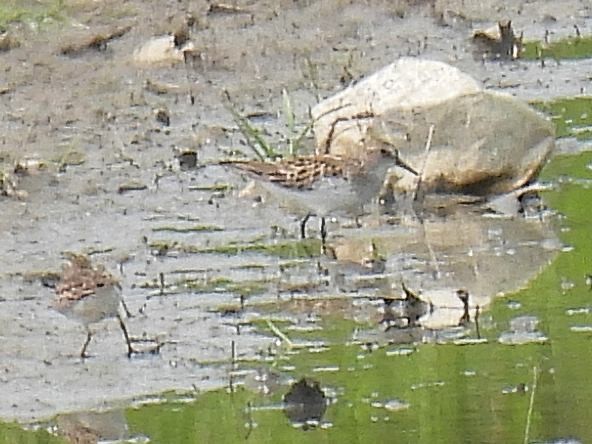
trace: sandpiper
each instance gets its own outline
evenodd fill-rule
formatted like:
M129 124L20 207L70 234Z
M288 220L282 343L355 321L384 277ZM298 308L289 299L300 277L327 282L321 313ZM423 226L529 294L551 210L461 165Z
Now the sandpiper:
M86 350L93 336L89 325L111 318L117 318L124 335L127 346L127 354L130 358L134 352L129 334L120 313L120 306L124 303L121 294L121 288L117 279L107 271L103 265L93 265L87 255L68 252L64 254L69 262L64 266L59 282L55 285L56 298L54 302L54 308L62 314L83 324L87 331L87 337L80 354L81 358L87 358Z
M416 171L400 159L398 151L389 148L382 147L378 148L369 148L363 158L348 158L327 154L294 157L273 162L250 160L233 160L219 162L246 172L254 178L284 206L304 217L301 223L301 236L305 238L305 225L310 216L317 216L321 218L321 233L323 245L326 237L325 224L325 216L344 214L355 217L362 215L364 205L376 198L384 182L387 170L393 166L399 166L417 176Z
M483 31L476 31L473 35L473 41L477 46L475 54L483 59L504 60L514 60L520 58L523 48L523 32L518 37L513 31L511 20L503 20L498 22L497 26Z

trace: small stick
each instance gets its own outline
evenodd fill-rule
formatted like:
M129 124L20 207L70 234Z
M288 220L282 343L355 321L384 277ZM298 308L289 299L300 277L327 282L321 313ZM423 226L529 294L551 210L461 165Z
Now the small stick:
M574 28L576 33L576 37L579 39L581 37L581 33L579 28L576 23L575 25L574 23Z
M275 326L271 320L267 319L266 322L267 325L270 329L276 336L280 338L280 340L286 343L289 348L293 348L294 345L290 339Z
M189 102L192 106L195 105L195 96L193 90L193 84L191 81L189 73L188 60L188 52L184 51L186 52L183 52L184 59L184 63L187 85L187 93L189 101Z
M236 363L236 344L234 340L232 340L231 343L231 363L233 368L235 367Z
M424 172L428 157L429 151L431 150L431 146L434 129L434 124L430 125L428 136L425 147L425 152L422 164L418 178L417 184L414 193L413 197L413 201L417 201L419 188L420 188L423 177Z
M432 243L428 241L427 237L425 237L426 245L427 246L431 261L434 266L435 272L435 277L436 279L440 279L442 274L439 265L435 252L431 244ZM425 234L425 226L422 221L422 223L424 231L424 236Z
M232 341L231 342L231 368L229 372L229 384L228 388L230 393L234 393L234 372L236 369L236 345L234 340Z
M475 309L474 322L475 322L477 338L480 339L481 339L479 324L480 311L480 307L478 304Z
M538 369L535 365L533 368L533 380L531 394L529 402L529 406L527 414L523 443L528 444L529 440L529 436L533 409L534 404L534 400L536 392L538 377Z
M326 244L327 234L326 221L325 217L321 217L320 231L321 237L321 253L322 255L326 255Z
M335 136L335 131L338 124L342 122L346 122L354 120L360 125L359 120L365 120L370 119L376 117L375 113L371 111L365 111L348 117L344 116L336 118L331 124L331 127L325 141L324 152L325 154L329 154L332 143ZM322 117L324 116L320 116L319 119ZM333 112L334 110L329 111Z
M230 372L229 373L229 384L228 389L229 393L234 393L235 390L234 389L233 375L232 371Z
M245 440L248 440L254 428L254 423L252 415L252 405L250 401L247 404L246 412L247 416L247 427L248 429L246 437L245 435Z

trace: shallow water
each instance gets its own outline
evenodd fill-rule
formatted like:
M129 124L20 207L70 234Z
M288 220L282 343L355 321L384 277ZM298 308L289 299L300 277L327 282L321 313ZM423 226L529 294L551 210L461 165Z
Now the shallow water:
M556 180L556 190L545 194L545 201L562 214L554 219L565 247L552 263L524 289L497 300L490 309L465 326L441 330L438 335L428 336L424 330L424 343L399 342L397 331L368 338L367 333L379 329L377 312L363 317L361 304L352 301L297 298L258 311L293 342L292 346L272 347L257 361L238 362L234 365L232 390L192 395L160 404L128 409L127 416L132 434L151 436L153 442L190 442L199 437L207 441L234 442L247 436L255 442L313 442L318 440L351 442L352 437L361 442L382 439L408 442L517 442L528 433L529 441L546 442L572 438L577 442L586 442L592 438L588 425L590 397L588 380L590 316L590 284L585 281L592 266L588 251L590 223L587 216L592 196L589 185L573 185L591 176L586 166L592 162L592 154L557 158L543 173L543 179L570 177L566 184ZM320 425L306 433L292 426L280 409L274 408L289 389L289 382L304 375L319 382L330 402ZM263 383L254 383L254 369L272 374L267 396L261 394ZM277 337L264 322L252 320L262 333ZM212 422L222 425L213 429ZM377 305L365 310L378 310Z

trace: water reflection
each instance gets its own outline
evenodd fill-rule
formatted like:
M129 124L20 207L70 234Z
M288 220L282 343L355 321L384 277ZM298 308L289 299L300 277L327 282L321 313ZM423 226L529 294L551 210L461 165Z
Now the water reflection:
M509 330L502 333L499 338L499 343L510 345L519 345L529 343L542 343L547 341L548 339L542 332L537 329L539 321L539 319L534 316L520 316L511 320Z
M304 378L302 378L292 386L290 390L283 398L284 404L284 412L294 426L305 428L314 427L319 425L327 408L327 400L324 393L321 389L319 383L315 381L309 381Z
M125 440L130 438L127 422L123 410L112 410L103 412L82 412L58 415L56 418L56 426L58 434L65 438L66 442L71 443L80 443L89 444L107 441L118 441Z
M433 311L433 305L421 299L413 292L407 288L403 281L402 288L405 295L404 298L392 298L390 295L383 298L385 305L384 316L381 322L387 330L395 328L415 327L419 325L419 320Z
M511 217L482 212L481 208L459 208L454 212L443 217L432 215L424 219L398 217L391 219L392 227L366 231L361 235L338 239L331 247L335 261L331 266L332 281L338 290L360 294L365 292L371 277L376 290L374 296L383 298L386 304L383 322L388 329L394 327L421 327L434 329L467 324L497 296L520 289L536 276L557 254L561 246L545 216L524 218L520 213ZM366 266L372 256L381 258L373 259L371 268ZM381 265L380 269L374 268L376 263Z
M327 255L280 262L276 291L260 297L261 305L249 297L238 316L246 320L269 310L289 325L271 332L281 341L293 348L294 342L284 340L287 336L311 330L326 315L342 315L364 326L353 332L353 341L365 344L432 342L481 342L481 317L496 296L517 291L524 287L548 265L562 248L540 199L514 194L496 199L494 203L439 207L418 217L413 213L374 216L364 220L361 228L335 230L327 248Z

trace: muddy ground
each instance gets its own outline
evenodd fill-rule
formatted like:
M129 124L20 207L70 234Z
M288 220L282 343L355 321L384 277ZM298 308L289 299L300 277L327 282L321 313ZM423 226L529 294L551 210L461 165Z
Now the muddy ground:
M254 116L270 140L281 145L288 130L281 114L283 89L289 94L300 128L306 126L308 108L344 86L404 55L447 61L474 76L490 88L505 90L525 100L575 96L590 89L591 61L565 62L485 62L474 58L469 37L475 29L490 27L499 19L511 18L515 29L524 31L525 40L542 39L548 29L551 40L572 35L576 26L582 34L592 33L592 7L587 0L545 1L326 1L234 2L229 10L198 1L68 1L62 23L12 24L8 31L21 45L0 54L0 152L4 166L33 159L45 165L38 172L33 168L19 180L20 196L0 199L0 281L1 419L35 420L59 413L116 404L171 389L205 389L226 385L231 341L235 341L239 358L254 358L273 343L273 338L254 335L247 324L237 336L236 317L222 317L214 309L225 304L237 304L242 290L204 291L208 284L223 276L239 283L262 282L268 287L251 301L274 301L283 281L298 282L317 279L314 260L300 264L295 276L286 278L281 258L265 253L192 253L186 246L201 250L236 242L278 242L297 239L297 220L279 209L239 199L233 191L214 191L216 184L243 184L240 179L215 166L181 171L176 154L187 149L197 151L200 163L215 161L238 149L251 156L224 101L226 90L241 113ZM84 328L51 309L52 290L43 286L39 274L60 269L63 251L88 251L122 279L125 299L135 317L127 321L134 335L157 336L166 343L159 355L126 358L116 322L103 322L89 350L95 357L82 361L76 356L84 339ZM189 13L193 18L190 35L196 50L189 62L152 66L134 63L132 52L153 37L174 32ZM349 230L333 223L334 238L390 235L388 229ZM499 241L500 231L476 224L475 235L488 248ZM97 47L85 48L81 43L119 28L126 31ZM535 240L554 239L549 229L537 227ZM531 276L545 260L541 260L520 277ZM184 285L195 281L202 290L197 293ZM419 232L416 228L401 228L397 235ZM166 285L162 292L157 288L161 272ZM434 230L440 240L447 229ZM504 292L517 287L518 278ZM543 242L545 251L556 249Z

